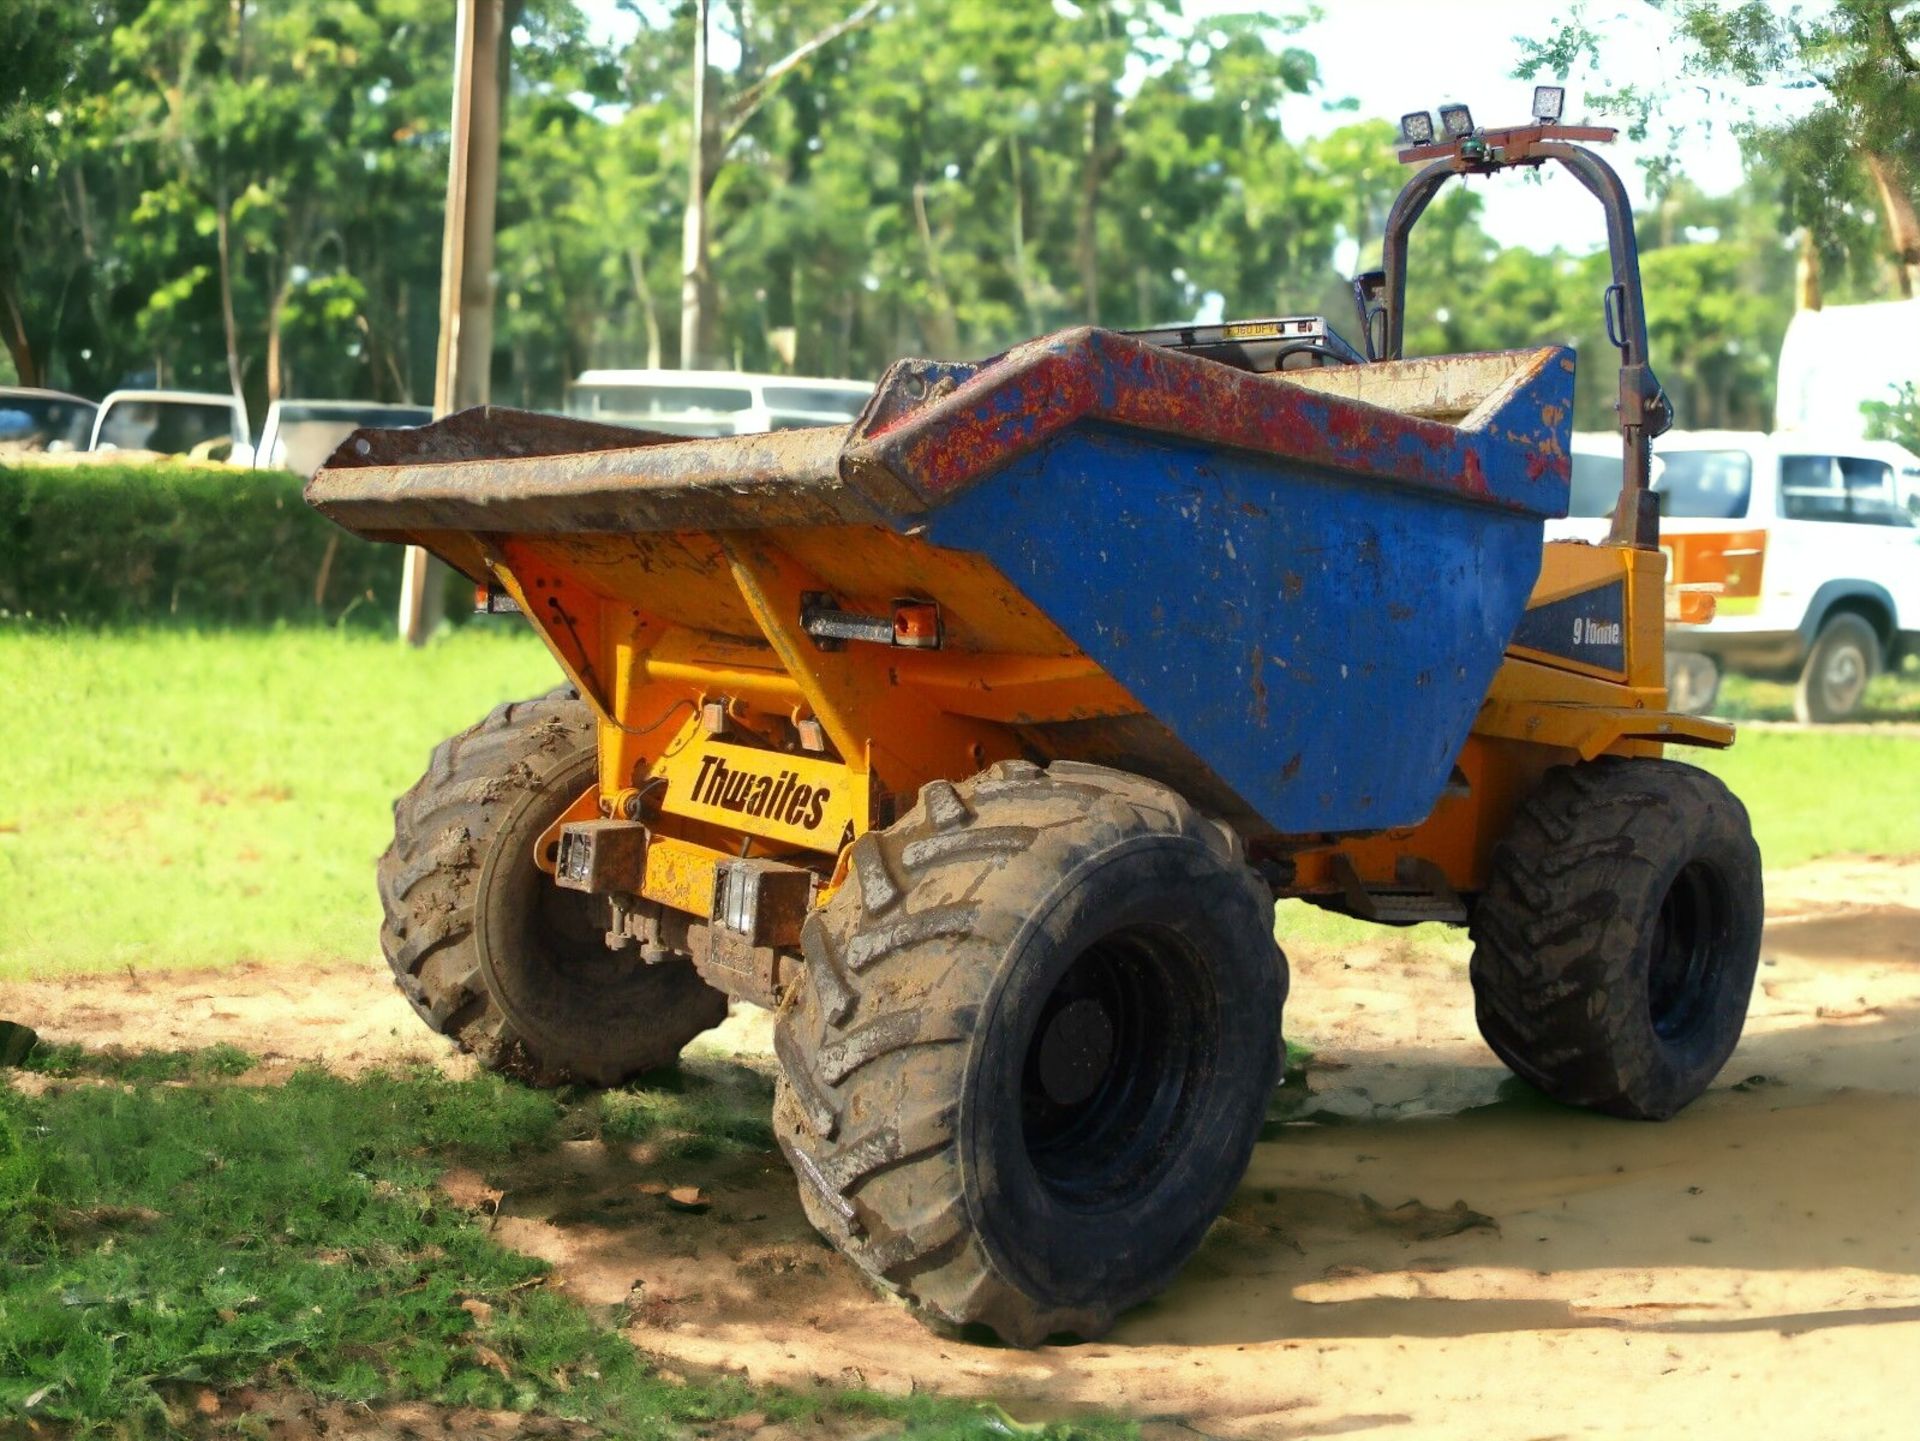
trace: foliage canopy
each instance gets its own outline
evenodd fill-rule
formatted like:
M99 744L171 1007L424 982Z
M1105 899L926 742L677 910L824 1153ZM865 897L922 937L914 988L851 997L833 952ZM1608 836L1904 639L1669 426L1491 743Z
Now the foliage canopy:
M727 364L869 378L900 354L978 355L1066 323L1151 324L1219 308L1238 316L1320 310L1348 323L1343 273L1373 245L1400 175L1388 126L1361 121L1308 140L1286 132L1280 102L1303 95L1336 107L1300 39L1304 9L1189 18L1173 0L763 0L713 0L715 124L705 170L712 341ZM0 10L0 330L18 377L96 393L129 379L243 390L255 414L277 393L417 399L431 393L452 38L443 0L20 0ZM514 0L499 206L493 395L503 403L555 406L567 379L589 365L673 364L678 360L682 230L690 177L695 0L637 7L638 35L618 46L590 27L577 0ZM1710 198L1669 172L1641 220L1657 361L1688 425L1764 425L1794 278L1788 234L1804 226L1832 256L1835 293L1864 298L1893 283L1886 237L1870 221L1872 154L1913 175L1916 90L1906 73L1920 6L1835 0L1812 22L1731 0L1677 0L1663 9L1697 66L1729 81L1805 77L1824 98L1802 122L1752 134L1752 181L1739 196ZM1588 352L1580 424L1608 425L1611 387L1598 314L1605 270L1584 245L1502 250L1483 230L1477 196L1461 189L1434 206L1416 239L1410 350L1572 341ZM1556 74L1598 55L1601 37L1575 13L1524 51L1525 67ZM1652 96L1618 91L1614 100L1652 116Z

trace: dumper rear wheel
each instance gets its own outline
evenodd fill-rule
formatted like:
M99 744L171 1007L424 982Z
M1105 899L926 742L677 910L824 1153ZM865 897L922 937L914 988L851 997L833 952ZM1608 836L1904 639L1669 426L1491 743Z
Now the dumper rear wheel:
M1741 1033L1756 973L1763 908L1760 858L1743 805L1718 779L1691 766L1665 760L1606 758L1550 771L1521 809L1508 837L1497 847L1490 884L1474 909L1471 974L1480 1029L1491 1047L1517 1074L1560 1102L1634 1118L1666 1119L1702 1094L1729 1057Z
M395 803L395 836L377 871L385 917L381 944L398 985L425 1023L475 1055L482 1065L539 1086L578 1082L606 1086L672 1062L689 1039L725 1019L726 999L679 957L651 965L605 946L604 900L558 887L533 862L533 846L592 781L597 756L591 712L569 691L499 706L480 723L437 746L426 774Z
M932 782L900 823L857 842L848 881L804 929L805 973L776 1026L781 1072L774 1119L810 1219L874 1279L941 1321L983 1324L1018 1345L1063 1332L1095 1336L1122 1310L1163 1288L1198 1244L1246 1169L1278 1071L1286 966L1272 938L1272 898L1225 835L1165 787L1096 766L1005 762L962 784Z

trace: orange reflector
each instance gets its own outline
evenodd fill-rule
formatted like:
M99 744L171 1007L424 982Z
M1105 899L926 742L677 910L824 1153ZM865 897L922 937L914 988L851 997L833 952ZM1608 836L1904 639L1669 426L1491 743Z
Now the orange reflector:
M1670 623L1693 624L1706 624L1714 618L1718 608L1719 585L1693 585L1669 586L1667 594L1666 619Z
M937 649L940 644L940 625L938 607L930 603L900 603L895 605L893 621L894 644L904 647Z

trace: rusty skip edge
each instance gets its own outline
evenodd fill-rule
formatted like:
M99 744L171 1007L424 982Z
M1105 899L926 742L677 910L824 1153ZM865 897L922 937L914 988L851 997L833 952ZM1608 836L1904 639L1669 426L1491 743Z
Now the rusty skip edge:
M709 438L685 438L487 406L414 431L356 431L315 475L305 490L308 503L350 531L381 540L429 530L507 533L607 533L910 521L1083 421L1111 425L1172 441L1256 453L1542 516L1564 511L1569 463L1564 442L1572 394L1570 353L1555 347L1522 354L1512 392L1488 422L1469 430L1158 347L1115 332L1083 327L1047 336L980 363L904 360L889 368L861 417L850 425ZM1371 366L1431 366L1433 360Z

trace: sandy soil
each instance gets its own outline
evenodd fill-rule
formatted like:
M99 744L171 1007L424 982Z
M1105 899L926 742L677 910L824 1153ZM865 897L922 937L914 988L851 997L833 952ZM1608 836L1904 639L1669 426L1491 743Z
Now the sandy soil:
M996 1397L1022 1417L1119 1406L1162 1435L1534 1438L1595 1435L1910 1437L1920 1409L1920 903L1920 859L1845 858L1771 874L1764 964L1746 1039L1714 1090L1679 1119L1657 1127L1586 1116L1541 1103L1494 1063L1475 1035L1464 970L1387 941L1349 951L1298 953L1288 1029L1318 1050L1303 1089L1285 1089L1236 1201L1175 1287L1095 1344L1017 1352L935 1335L870 1290L809 1231L776 1154L665 1167L647 1152L581 1141L499 1174L450 1176L455 1199L499 1212L498 1238L556 1262L561 1283L588 1302L622 1308L630 1337L671 1367L735 1369L763 1382L829 1381ZM54 1038L155 1047L233 1042L268 1058L268 1073L312 1058L346 1070L411 1058L457 1065L371 967L313 975L268 968L0 985L0 1011ZM744 1011L701 1045L697 1065L766 1064L766 1018ZM688 1214L661 1197L662 1183L700 1185L711 1204Z

